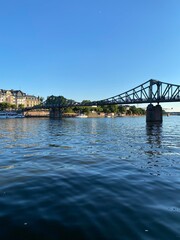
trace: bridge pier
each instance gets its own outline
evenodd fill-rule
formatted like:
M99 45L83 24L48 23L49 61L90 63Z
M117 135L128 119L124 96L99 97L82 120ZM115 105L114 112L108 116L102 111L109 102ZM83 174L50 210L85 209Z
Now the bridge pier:
M50 118L59 118L57 119L62 118L62 109L58 108L51 108L50 111Z
M161 123L163 119L162 118L162 108L159 104L155 106L152 105L154 104L149 104L146 111L146 122L159 122Z

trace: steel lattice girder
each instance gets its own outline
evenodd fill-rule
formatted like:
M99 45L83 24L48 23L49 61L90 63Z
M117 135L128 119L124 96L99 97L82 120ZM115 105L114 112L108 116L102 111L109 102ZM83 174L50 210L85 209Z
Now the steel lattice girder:
M73 101L68 102L65 104L58 103L54 104L46 105L46 102L44 102L43 106L47 108L58 108L56 107L62 108L80 106L87 106L102 105L123 104L128 104L145 103L149 103L170 102L175 102L180 101L180 85L178 85L167 83L152 79L150 79L150 80L130 90L115 96L105 99L86 103L82 103Z

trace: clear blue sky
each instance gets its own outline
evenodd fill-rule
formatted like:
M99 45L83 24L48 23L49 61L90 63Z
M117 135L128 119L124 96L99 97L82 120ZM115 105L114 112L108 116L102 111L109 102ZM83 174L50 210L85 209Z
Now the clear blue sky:
M180 0L0 0L0 89L20 89L27 93L46 97L50 95L61 95L79 101L86 99L97 100L113 96L136 86L152 78L172 83L180 84Z

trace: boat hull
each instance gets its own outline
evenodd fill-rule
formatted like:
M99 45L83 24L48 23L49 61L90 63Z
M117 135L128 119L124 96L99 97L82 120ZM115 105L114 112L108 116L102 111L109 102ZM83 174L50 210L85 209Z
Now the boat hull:
M0 112L0 119L9 119L20 118L24 118L24 115L20 113L14 112Z

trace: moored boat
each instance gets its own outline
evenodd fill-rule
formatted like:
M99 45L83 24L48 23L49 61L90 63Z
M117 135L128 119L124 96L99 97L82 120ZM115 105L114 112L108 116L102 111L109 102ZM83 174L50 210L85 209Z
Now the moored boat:
M80 115L75 116L78 118L87 118L88 116L84 114L80 114Z
M0 112L0 119L4 119L15 118L24 118L24 115L21 113L9 111L2 111L4 112Z

